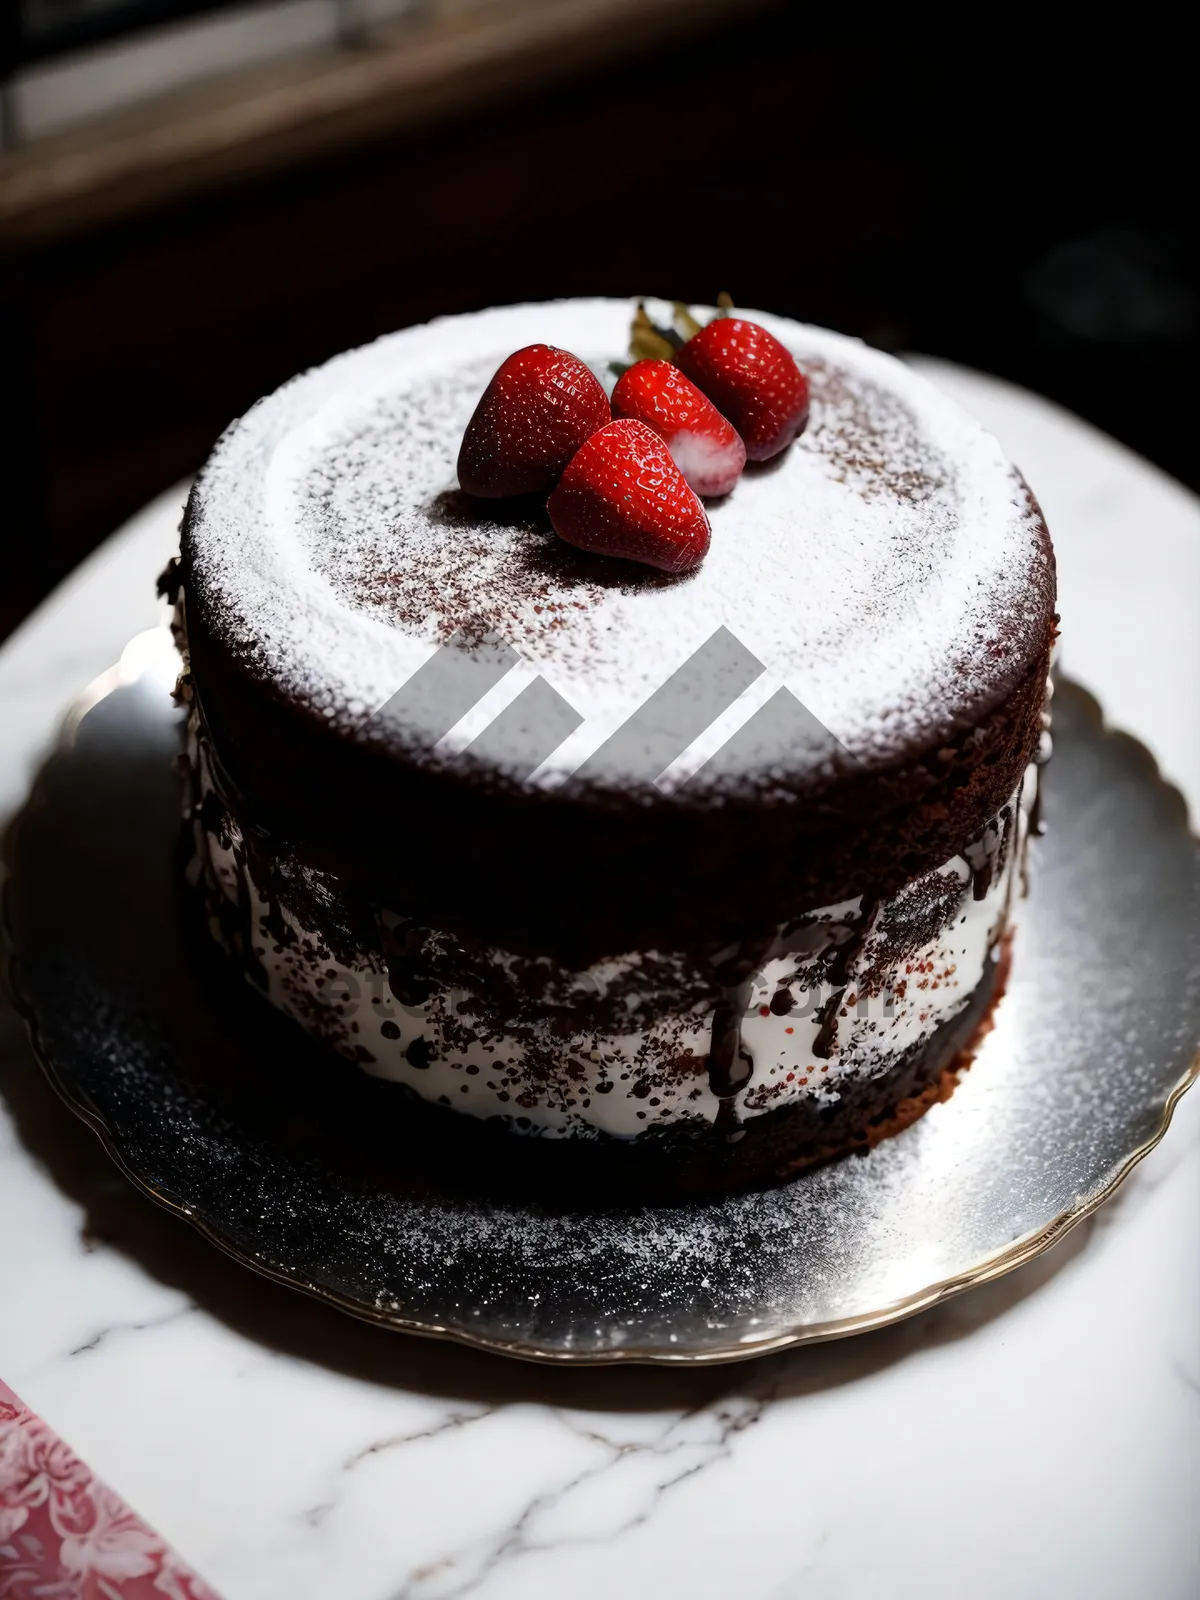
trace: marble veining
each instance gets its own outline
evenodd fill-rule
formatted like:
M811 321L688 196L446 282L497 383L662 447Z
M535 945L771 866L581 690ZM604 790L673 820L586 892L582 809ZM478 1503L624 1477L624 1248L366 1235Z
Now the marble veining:
M551 1600L608 1596L841 1600L881 1592L896 1600L950 1596L1185 1600L1200 1581L1193 1512L1200 1471L1197 1256L1200 1251L1200 1094L1185 1097L1169 1135L1112 1202L1030 1266L916 1319L872 1335L718 1370L561 1370L525 1365L373 1329L248 1274L128 1187L91 1134L64 1112L32 1062L17 1019L0 1004L0 1373L229 1600ZM1189 608L1200 585L1200 506L1182 489L1055 408L1001 384L931 362L928 369L994 430L1037 488L1059 548L1066 667L1153 747L1169 776L1200 806L1200 643ZM66 703L157 615L151 581L173 546L179 491L127 527L0 650L0 818L15 810Z
M195 1305L190 1303L159 1316L140 1321L121 1322L102 1327L68 1352L71 1357L84 1355L97 1349L109 1339L126 1334L152 1331L196 1309Z

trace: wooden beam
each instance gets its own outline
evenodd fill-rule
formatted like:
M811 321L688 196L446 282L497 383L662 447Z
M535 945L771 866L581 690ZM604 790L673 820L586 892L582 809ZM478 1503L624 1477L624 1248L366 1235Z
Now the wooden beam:
M19 251L204 191L277 170L329 153L467 114L579 74L766 9L771 0L496 0L488 5L398 29L377 40L227 77L107 117L0 157L0 251Z

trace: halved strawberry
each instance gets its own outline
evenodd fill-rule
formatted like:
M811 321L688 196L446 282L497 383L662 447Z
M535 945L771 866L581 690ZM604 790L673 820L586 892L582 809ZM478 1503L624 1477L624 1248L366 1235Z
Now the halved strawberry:
M703 507L676 466L663 440L641 420L616 419L592 435L571 459L547 505L554 529L563 540L589 552L637 561L675 574L687 571L701 563L709 547L710 527Z
M742 436L749 460L763 461L779 453L806 427L809 410L809 384L789 351L765 328L741 317L717 316L683 345L674 357L677 365L706 395Z
M577 448L612 417L602 385L581 360L569 352L543 344L535 344L516 351L503 362L485 390L466 429L458 458L459 484L467 493L487 499L550 491Z
M668 360L647 359L636 362L621 376L612 395L613 416L639 418L662 437L689 486L700 496L719 496L731 492L746 463L746 447L736 430L689 378Z

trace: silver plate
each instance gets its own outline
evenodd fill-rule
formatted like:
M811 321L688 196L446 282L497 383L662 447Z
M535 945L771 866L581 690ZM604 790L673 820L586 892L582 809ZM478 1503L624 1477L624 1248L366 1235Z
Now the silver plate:
M275 1060L248 1048L241 1010L218 999L189 940L174 885L176 718L162 688L161 640L133 654L159 670L114 672L80 707L14 833L4 907L13 987L44 1066L63 1097L97 1132L132 1181L248 1266L388 1326L551 1362L722 1362L883 1326L1010 1270L1038 1254L1101 1203L1164 1134L1174 1105L1200 1067L1200 872L1182 801L1134 739L1104 730L1096 703L1069 683L1056 697L1055 752L1045 783L1046 837L1035 846L1031 893L1022 911L1009 986L978 1057L951 1099L878 1149L807 1173L786 1187L712 1204L604 1212L558 1212L489 1200L402 1161L381 1162L376 1144L355 1130L357 1083L326 1062L299 1066L293 1035L280 1033Z

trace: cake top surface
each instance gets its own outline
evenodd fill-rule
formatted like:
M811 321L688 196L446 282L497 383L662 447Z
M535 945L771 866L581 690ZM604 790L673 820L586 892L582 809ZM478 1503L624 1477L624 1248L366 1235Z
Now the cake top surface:
M610 364L625 359L631 302L590 299L514 307L434 321L341 356L275 391L226 432L197 483L184 532L191 585L211 630L258 678L346 735L431 763L457 762L545 788L585 779L693 792L757 774L766 782L847 759L875 766L958 733L1000 702L1044 651L1054 599L1053 562L1041 516L994 439L941 392L897 361L852 339L757 312L738 312L764 324L791 349L812 383L812 414L806 433L778 459L747 471L731 496L709 504L713 543L700 569L679 578L577 551L557 539L535 505L470 502L458 489L454 465L464 428L495 367L516 348L539 341L571 349L610 381Z

